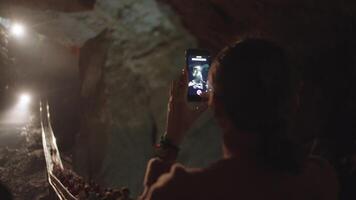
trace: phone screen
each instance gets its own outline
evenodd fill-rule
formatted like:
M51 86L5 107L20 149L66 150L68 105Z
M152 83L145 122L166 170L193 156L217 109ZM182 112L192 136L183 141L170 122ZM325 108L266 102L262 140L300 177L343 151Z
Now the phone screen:
M208 52L203 50L188 50L187 52L187 56L188 78L188 100L195 101L197 101L201 100L201 96L202 94L207 92L209 88L208 77L209 70L210 66L210 56Z

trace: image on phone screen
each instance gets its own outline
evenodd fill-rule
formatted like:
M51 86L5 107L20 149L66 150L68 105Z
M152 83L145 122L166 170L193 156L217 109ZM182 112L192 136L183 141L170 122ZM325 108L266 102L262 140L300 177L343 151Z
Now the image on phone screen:
M188 77L188 97L192 100L198 100L202 94L208 91L209 86L208 79L208 75L210 64L210 59L208 55L188 55L187 61L189 74Z

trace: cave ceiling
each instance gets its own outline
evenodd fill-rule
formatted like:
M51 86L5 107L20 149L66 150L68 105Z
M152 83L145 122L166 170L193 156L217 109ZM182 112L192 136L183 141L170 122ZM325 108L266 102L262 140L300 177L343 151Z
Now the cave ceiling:
M289 47L302 49L306 46L321 46L332 38L340 37L340 32L347 32L346 27L355 20L356 3L352 1L346 1L329 0L325 1L315 0L292 0L286 1L276 0L156 0L168 5L179 15L184 26L198 39L200 46L216 51L225 45L244 36L267 37ZM38 32L60 42L70 46L81 46L87 39L92 38L106 27L111 27L126 14L125 9L136 1L128 0L123 1L105 0L65 0L60 1L50 0L35 0L31 1L21 0L5 0L0 3L0 7L4 8L3 13L11 18L24 19ZM104 12L98 12L99 8L103 8ZM118 5L122 6L122 9L118 9Z
M33 9L50 10L68 12L76 12L81 11L90 10L94 7L95 1L96 0L29 0L2 0L0 3L0 7L5 7L18 6L27 7Z

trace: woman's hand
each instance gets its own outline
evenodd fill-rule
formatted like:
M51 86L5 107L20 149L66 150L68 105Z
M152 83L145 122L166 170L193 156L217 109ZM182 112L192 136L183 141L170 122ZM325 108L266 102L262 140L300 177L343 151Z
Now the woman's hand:
M207 101L203 101L197 105L192 108L188 105L187 99L188 85L188 76L186 71L184 67L178 80L173 81L171 88L171 92L168 105L168 112L167 121L166 136L169 141L176 146L180 145L186 133L191 126L200 115L208 108ZM204 94L204 98L208 95Z

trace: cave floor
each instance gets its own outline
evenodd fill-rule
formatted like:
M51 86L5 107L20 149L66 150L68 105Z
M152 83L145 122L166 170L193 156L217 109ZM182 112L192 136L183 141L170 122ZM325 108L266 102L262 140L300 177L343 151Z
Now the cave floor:
M28 123L24 124L12 124L0 123L0 181L10 189L15 199L21 200L28 199L38 200L43 199L49 199L49 193L46 174L46 167L41 140L41 130L37 119L32 116Z

